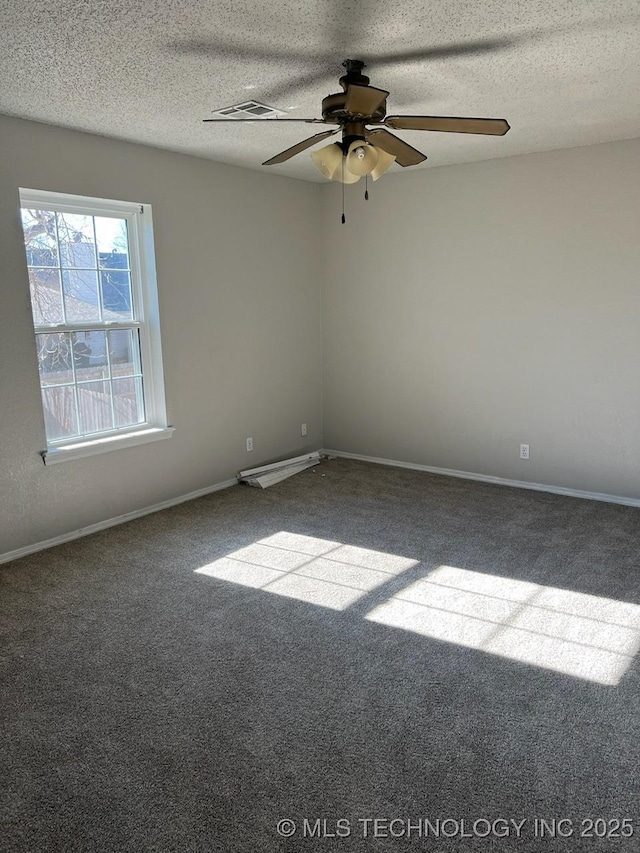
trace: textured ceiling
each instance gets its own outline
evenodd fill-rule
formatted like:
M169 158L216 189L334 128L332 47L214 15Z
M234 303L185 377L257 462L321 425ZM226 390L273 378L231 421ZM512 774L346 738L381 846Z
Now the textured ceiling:
M455 0L396 2L389 0L273 0L269 3L227 0L50 0L44 4L15 0L0 0L0 112L251 167L323 128L298 123L202 124L213 110L252 98L284 110L294 117L320 117L321 97L338 90L343 58L365 59L372 85L390 90L389 113L505 117L513 128L505 138L401 131L397 134L429 156L422 168L640 136L640 5L637 0L483 0ZM311 180L322 180L306 152L270 171Z

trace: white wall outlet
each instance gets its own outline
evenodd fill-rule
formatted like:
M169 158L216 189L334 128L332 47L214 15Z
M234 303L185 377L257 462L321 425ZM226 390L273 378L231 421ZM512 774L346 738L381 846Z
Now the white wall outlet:
M251 437L247 437L246 442L246 448L247 452L249 452L253 451L253 438Z
M520 459L525 460L530 460L530 448L529 444L520 444Z
M308 424L305 423L301 424L301 436L305 437L306 436L308 431L307 425Z

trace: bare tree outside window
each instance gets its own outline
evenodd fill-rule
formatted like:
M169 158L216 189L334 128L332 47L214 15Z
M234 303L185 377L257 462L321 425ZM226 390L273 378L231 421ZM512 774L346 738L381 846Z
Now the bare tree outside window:
M21 209L47 436L50 442L130 427L143 422L145 417L139 335L134 316L127 225L127 219L28 207Z

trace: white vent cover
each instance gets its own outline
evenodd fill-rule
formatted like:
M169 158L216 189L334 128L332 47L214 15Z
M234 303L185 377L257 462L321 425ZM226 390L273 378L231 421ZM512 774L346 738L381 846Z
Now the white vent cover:
M287 113L256 101L250 100L239 104L219 109L213 112L213 116L227 119L232 118L245 119L249 118L254 119L265 119L288 115Z
M281 481L308 468L320 463L320 454L318 450L311 453L239 472L238 479L253 487L265 488Z

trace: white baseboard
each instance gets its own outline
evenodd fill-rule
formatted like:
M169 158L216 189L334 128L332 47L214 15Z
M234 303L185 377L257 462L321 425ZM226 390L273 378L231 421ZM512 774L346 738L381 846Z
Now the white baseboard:
M341 457L394 467L403 468L447 476L484 482L498 485L539 491L566 496L599 501L634 507L640 507L640 499L624 497L524 481L513 480L487 475L393 460L356 454L337 450L323 449L320 455Z
M0 564L9 562L24 556L62 544L135 519L223 489L236 485L239 481L235 478L210 486L137 510L121 515L30 545L10 551L0 555Z
M631 498L530 482L506 479L482 474L381 458L329 449L321 449L321 455L348 458L383 465L494 484L537 491L634 507L640 507L640 499ZM14 560L100 531L177 505L238 484L237 478L233 478L138 510L127 513L30 545L0 554L0 565Z

